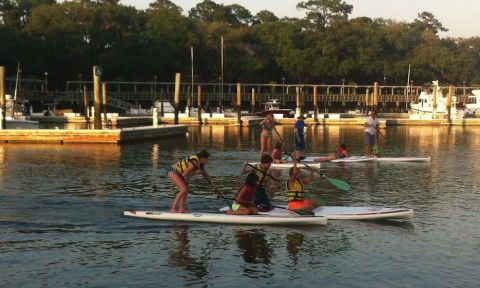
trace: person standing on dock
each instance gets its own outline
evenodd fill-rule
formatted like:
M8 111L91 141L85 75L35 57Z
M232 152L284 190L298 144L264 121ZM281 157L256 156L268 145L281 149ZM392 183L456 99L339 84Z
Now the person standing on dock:
M173 213L189 213L189 212L186 206L186 201L188 194L189 190L188 185L188 178L195 175L202 174L205 178L211 185L212 182L210 176L204 168L204 165L207 164L210 155L207 150L202 150L196 154L187 157L174 164L167 169L167 175L175 186L179 187L179 192L176 196L172 204L171 211Z
M304 119L305 121L305 117L303 115L299 115L301 116L298 116L294 126L294 140L295 144L296 158L302 160L303 158L303 152L305 149L305 135L304 128L306 127L310 128L309 126L305 124Z
M274 118L273 114L267 114L264 120L263 120L258 124L260 124L262 128L261 137L261 141L260 158L266 152L270 154L272 151L272 143L274 124ZM265 151L265 147L266 145L266 149Z
M364 124L365 130L364 135L365 133L365 155L369 157L373 157L375 156L372 152L372 148L375 144L376 140L376 133L380 131L379 130L380 123L378 119L377 117L376 119L377 114L376 110L372 110L369 117L366 120Z

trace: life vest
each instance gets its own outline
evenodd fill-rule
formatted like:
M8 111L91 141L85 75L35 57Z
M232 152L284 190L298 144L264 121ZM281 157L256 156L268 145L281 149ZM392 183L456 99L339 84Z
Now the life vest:
M261 164L256 164L255 167L255 174L258 176L257 187L263 187L263 185L268 174L270 169L268 168L264 171Z
M286 186L288 193L287 192L288 201L294 201L303 200L304 198L304 186L303 182L299 179L296 179L294 185L291 187L289 187L289 181L287 181Z
M181 176L186 169L187 171L188 165L188 163L191 163L195 165L196 167L196 169L202 169L204 165L200 164L200 160L198 156L196 155L191 155L181 160L175 164L175 167L177 171ZM195 164L191 161L193 160L197 160L197 164Z
M335 156L337 159L344 158L345 156L343 152L346 150L342 147L340 147L336 150L335 155Z

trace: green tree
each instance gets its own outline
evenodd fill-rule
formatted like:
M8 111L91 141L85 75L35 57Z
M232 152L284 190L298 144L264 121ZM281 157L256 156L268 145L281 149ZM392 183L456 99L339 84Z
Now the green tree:
M438 34L439 31L446 32L449 30L444 27L443 27L442 23L437 19L435 17L432 13L424 11L425 12L418 13L418 17L415 21L416 24L423 29L432 31L434 34Z
M317 29L323 29L328 26L334 21L339 20L348 20L348 15L352 13L353 7L345 2L340 0L309 0L298 3L297 9L302 10L306 10L306 19L310 25Z
M259 11L255 16L254 23L257 24L263 24L277 21L279 20L277 16L275 16L275 14L267 10L261 10L263 11Z

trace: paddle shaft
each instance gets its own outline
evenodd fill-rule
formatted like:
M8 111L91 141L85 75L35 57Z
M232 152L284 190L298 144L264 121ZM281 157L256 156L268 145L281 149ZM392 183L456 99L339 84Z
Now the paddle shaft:
M277 178L272 176L268 173L267 173L264 171L248 163L247 164L247 165L256 170L263 173L263 174L280 183L282 183L282 181L278 179Z
M296 210L288 209L288 207L273 205L258 204L259 206L266 207L272 207L286 210L291 211L297 214L304 216L307 215L312 216L316 215L311 211L303 210ZM217 198L220 198L228 200L236 201L236 199L234 198L222 196L224 195L220 193L218 195L217 193Z

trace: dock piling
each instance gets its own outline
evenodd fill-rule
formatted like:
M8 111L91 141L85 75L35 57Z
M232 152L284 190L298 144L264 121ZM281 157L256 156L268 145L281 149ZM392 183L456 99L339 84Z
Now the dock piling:
M202 125L202 89L201 85L198 85L197 88L197 100L198 112L197 114L199 125Z
M5 85L5 68L4 66L0 66L0 104L1 114L0 112L1 129L6 129L6 122L5 118L6 114L5 112L6 110L6 104Z
M180 93L180 85L181 75L180 73L176 73L175 78L175 84L174 107L175 113L174 120L174 124L177 125L179 124L179 114L178 116L179 111Z
M313 99L314 117L314 122L317 123L318 121L318 96L317 85L314 85L313 88Z
M241 125L241 84L239 83L237 83L237 97L236 101L237 111L237 124L240 125Z
M107 108L107 86L105 82L102 82L102 101L101 106L103 107L103 111L104 115L105 126L108 126Z
M101 68L98 66L94 66L93 68L94 90L94 102L95 112L94 125L94 129L102 129L101 112L101 107L100 88Z

